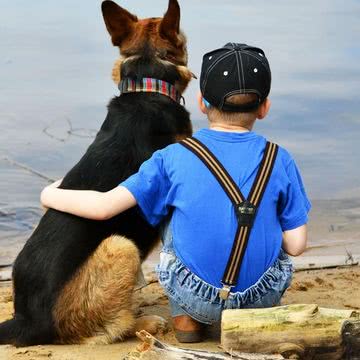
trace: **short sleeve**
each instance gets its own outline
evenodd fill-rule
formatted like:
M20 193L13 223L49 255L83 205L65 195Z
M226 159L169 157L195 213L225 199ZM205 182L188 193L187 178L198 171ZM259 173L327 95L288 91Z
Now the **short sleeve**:
M125 187L132 193L136 200L138 205L147 221L153 226L157 225L168 212L167 202L170 185L168 177L164 170L164 166L163 151L156 151L150 159L144 162L137 173L133 175L119 185Z
M308 214L311 208L311 204L307 196L300 173L293 159L292 158L286 169L288 180L287 185L283 191L280 194L278 206L278 213L281 226L283 231L291 230L301 226L308 222Z

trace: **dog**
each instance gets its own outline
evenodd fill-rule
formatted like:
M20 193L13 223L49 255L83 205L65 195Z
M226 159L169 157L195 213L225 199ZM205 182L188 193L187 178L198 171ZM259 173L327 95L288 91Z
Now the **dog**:
M159 228L150 226L143 218L138 209L134 208L107 221L92 221L50 209L44 215L16 259L13 268L14 312L13 318L0 324L0 344L12 344L16 346L27 346L41 344L64 344L94 342L109 343L120 340L142 328L153 333L163 325L160 317L135 318L132 308L132 299L136 276L142 262L157 243L159 238ZM178 101L193 76L187 66L186 38L180 29L180 8L177 0L169 0L168 8L163 18L140 19L112 1L104 1L101 6L105 24L114 46L119 47L121 56L116 62L112 75L115 82L121 84L123 93L109 102L107 116L95 139L81 159L65 176L60 187L66 189L81 189L108 191L137 171L142 163L151 156L153 152L192 134L192 129L189 114Z

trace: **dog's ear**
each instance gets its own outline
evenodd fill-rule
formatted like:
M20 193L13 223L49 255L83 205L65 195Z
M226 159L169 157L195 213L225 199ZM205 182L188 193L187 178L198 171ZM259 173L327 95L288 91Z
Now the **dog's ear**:
M104 20L108 31L111 36L113 45L116 46L120 46L122 42L131 34L134 28L134 24L138 21L137 17L121 7L114 2L109 0L107 0L102 2L102 11Z
M169 4L167 12L166 12L160 25L160 35L165 38L173 42L177 43L180 30L180 7L177 0L169 0Z

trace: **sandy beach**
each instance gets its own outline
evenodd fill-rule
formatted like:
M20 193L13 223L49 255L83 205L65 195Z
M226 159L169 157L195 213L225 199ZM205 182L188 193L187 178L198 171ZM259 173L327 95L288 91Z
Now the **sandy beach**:
M313 201L313 207L309 229L309 246L304 255L294 259L296 270L292 284L283 299L283 304L308 303L315 303L325 307L349 309L360 309L360 268L357 264L360 258L360 199L353 199ZM83 359L120 360L140 343L135 339L128 339L122 343L107 346L101 345L41 346L17 349L11 346L0 346L0 359L20 359L35 360L47 358L59 360L78 360ZM144 272L150 285L136 292L134 298L140 310L140 314L152 314L159 315L169 320L167 333L159 334L158 338L170 344L178 345L171 328L167 299L158 283L153 269L158 257L158 248L143 265ZM13 311L11 281L1 281L0 286L0 322L10 317ZM186 347L219 351L219 334L214 328L206 342ZM10 271L3 269L0 273L5 277L10 275ZM311 268L325 267L319 271Z
M283 304L306 303L316 303L325 307L349 309L360 309L360 290L358 285L360 280L360 266L353 266L346 268L329 269L319 270L303 271L295 273L293 283L283 300ZM128 339L122 343L111 345L61 345L39 346L24 348L15 348L11 346L0 346L0 359L23 360L42 360L46 358L61 360L78 360L82 359L95 360L119 360L135 349L139 342L135 339ZM158 283L153 283L137 293L135 297L139 304L141 314L159 314L170 321L167 300ZM0 322L10 317L12 312L12 306L11 283L4 283L0 289ZM215 351L219 351L219 337L217 332L214 328L208 339L202 343L186 346L187 348L204 349ZM179 345L174 336L169 321L169 330L163 334L158 334L158 338L170 344ZM148 274L148 278L154 276L154 274Z

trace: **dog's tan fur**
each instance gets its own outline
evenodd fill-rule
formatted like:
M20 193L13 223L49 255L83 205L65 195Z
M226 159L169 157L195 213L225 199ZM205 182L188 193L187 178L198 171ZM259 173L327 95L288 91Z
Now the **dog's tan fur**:
M111 236L103 241L96 251L81 267L71 281L66 284L59 297L53 311L55 326L60 338L60 343L80 343L85 341L89 343L111 343L118 340L123 340L124 337L133 335L140 329L145 329L149 332L155 333L166 325L161 317L147 316L135 319L132 298L138 272L140 268L140 256L137 248L130 240L120 236Z
M124 60L125 59L121 57L115 61L112 71L112 78L115 84L117 85L120 83L121 79L121 66Z
M71 281L68 282L62 291L54 308L55 327L63 343L79 343L85 338L94 336L94 334L107 336L110 342L118 338L121 339L135 327L135 320L132 310L132 295L136 279L136 275L140 266L140 259L138 250L132 242L123 237L113 236L104 240L93 255L83 264Z

